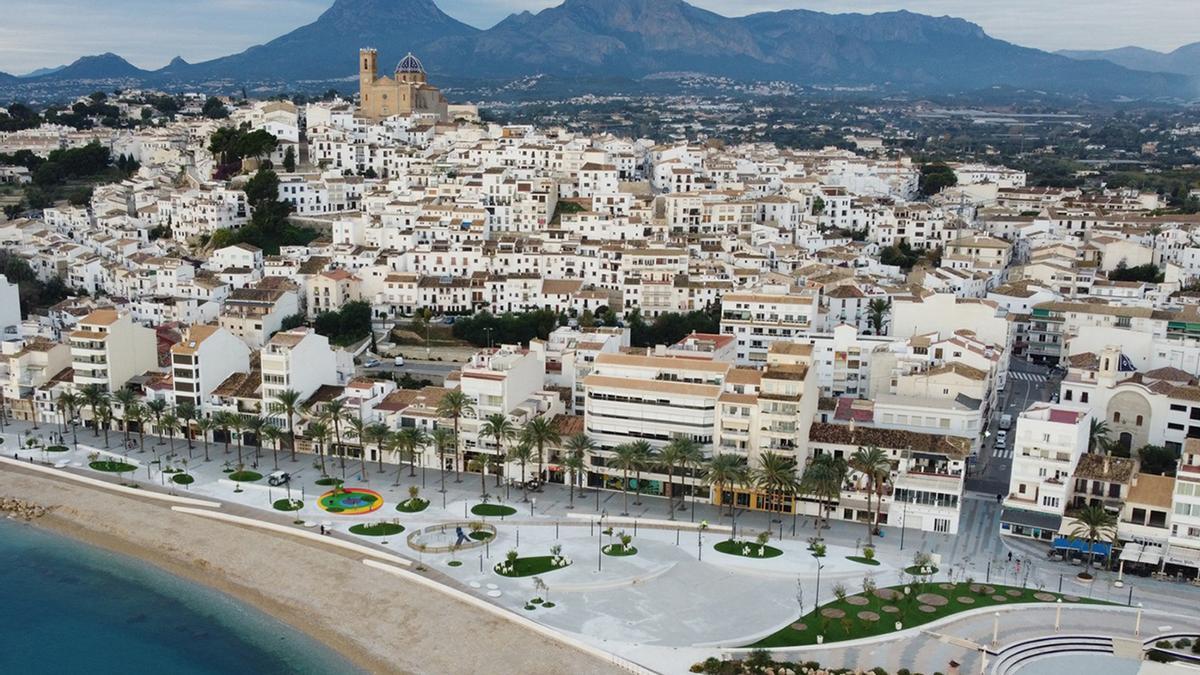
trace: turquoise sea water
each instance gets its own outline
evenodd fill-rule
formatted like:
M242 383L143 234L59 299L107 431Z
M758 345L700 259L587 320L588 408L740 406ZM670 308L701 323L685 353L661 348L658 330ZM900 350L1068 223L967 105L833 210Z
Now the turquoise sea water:
M243 673L361 673L339 655L292 628L228 596L174 576L138 560L99 549L14 521L0 519L0 673L169 673L173 675L204 675Z

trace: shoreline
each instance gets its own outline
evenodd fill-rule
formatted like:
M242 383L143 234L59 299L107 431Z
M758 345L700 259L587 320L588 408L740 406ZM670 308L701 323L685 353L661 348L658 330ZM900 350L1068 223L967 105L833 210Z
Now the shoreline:
M0 496L16 497L48 508L47 514L29 521L31 525L97 547L141 560L173 575L221 592L285 623L365 671L375 673L415 673L453 670L536 673L562 672L558 665L571 662L574 672L616 673L617 668L568 647L552 643L506 621L472 612L467 605L363 565L358 558L277 535L176 513L161 505L7 467L0 471ZM378 617L363 625L361 608L370 601ZM498 661L512 667L497 669L497 656L505 651L512 657ZM472 645L464 644L463 636L470 636Z

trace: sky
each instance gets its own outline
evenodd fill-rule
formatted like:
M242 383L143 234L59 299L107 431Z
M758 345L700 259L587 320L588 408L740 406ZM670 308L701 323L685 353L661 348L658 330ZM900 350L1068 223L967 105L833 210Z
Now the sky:
M61 65L84 55L116 52L141 68L159 68L177 54L192 62L226 55L269 40L315 19L333 0L0 0L0 71L23 74L37 68ZM903 9L926 14L959 16L979 24L991 35L1019 44L1044 49L1104 49L1132 45L1167 51L1200 39L1200 0L690 0L696 5L731 16L778 9L800 8L833 12L873 12ZM562 0L436 0L443 11L469 24L486 29L513 11L537 10L558 4Z

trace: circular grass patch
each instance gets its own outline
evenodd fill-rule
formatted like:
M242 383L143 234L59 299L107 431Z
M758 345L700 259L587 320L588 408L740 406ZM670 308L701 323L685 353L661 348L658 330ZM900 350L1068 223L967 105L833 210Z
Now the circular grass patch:
M45 448L45 451L53 453L67 452L70 449L61 445L53 445Z
M544 608L551 608L555 606L556 606L555 602L547 601L542 604L543 609Z
M876 566L881 565L879 561L873 559L869 559L863 556L846 556L846 559L857 563L865 565Z
M285 498L277 500L273 503L273 508L280 511L291 512L300 510L303 506L303 502L295 499L290 500Z
M339 485L343 483L343 481L339 479L331 477L324 477L315 481L315 485L326 486Z
M137 466L124 462L107 460L109 461L94 461L89 464L90 468L101 472L120 473L135 471Z
M452 560L447 563L449 567L459 567L463 564L462 561L456 560Z
M922 572L922 566L913 565L905 568L905 572L910 575L921 576L937 574L939 568L932 566L926 566L929 570L929 572Z
M195 479L191 475L184 473L177 473L171 477L172 482L182 485L188 485L194 483Z
M725 554L751 558L771 558L783 555L783 551L777 548L771 546L748 542L742 542L731 540L719 542L713 548L718 551Z
M377 537L384 536L389 536L401 533L405 530L404 526L395 523L383 522L378 523L366 524L357 524L350 527L350 532L357 535Z
M621 544L612 544L604 547L602 550L605 555L616 557L624 557L636 555L638 551L636 547L632 546L625 546Z
M404 501L397 505L396 510L405 513L416 513L425 510L429 505L429 501L424 499L417 498Z
M237 482L254 482L262 479L264 477L261 474L253 471L244 470L232 473L228 475L229 480Z
M476 532L471 532L469 535L470 538L477 541L485 541L491 539L494 535L490 532L485 530L481 530Z
M478 504L471 509L471 513L478 516L487 517L502 517L516 514L516 509L512 507L500 504Z

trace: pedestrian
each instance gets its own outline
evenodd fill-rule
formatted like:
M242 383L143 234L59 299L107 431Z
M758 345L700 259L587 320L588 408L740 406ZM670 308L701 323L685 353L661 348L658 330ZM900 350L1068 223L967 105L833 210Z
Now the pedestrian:
M320 530L320 534L323 535L325 534L325 529L324 525L319 525ZM1011 552L1009 556L1010 558L1011 561Z
M1007 556L1009 562L1012 562L1012 553L1013 552L1009 551Z

